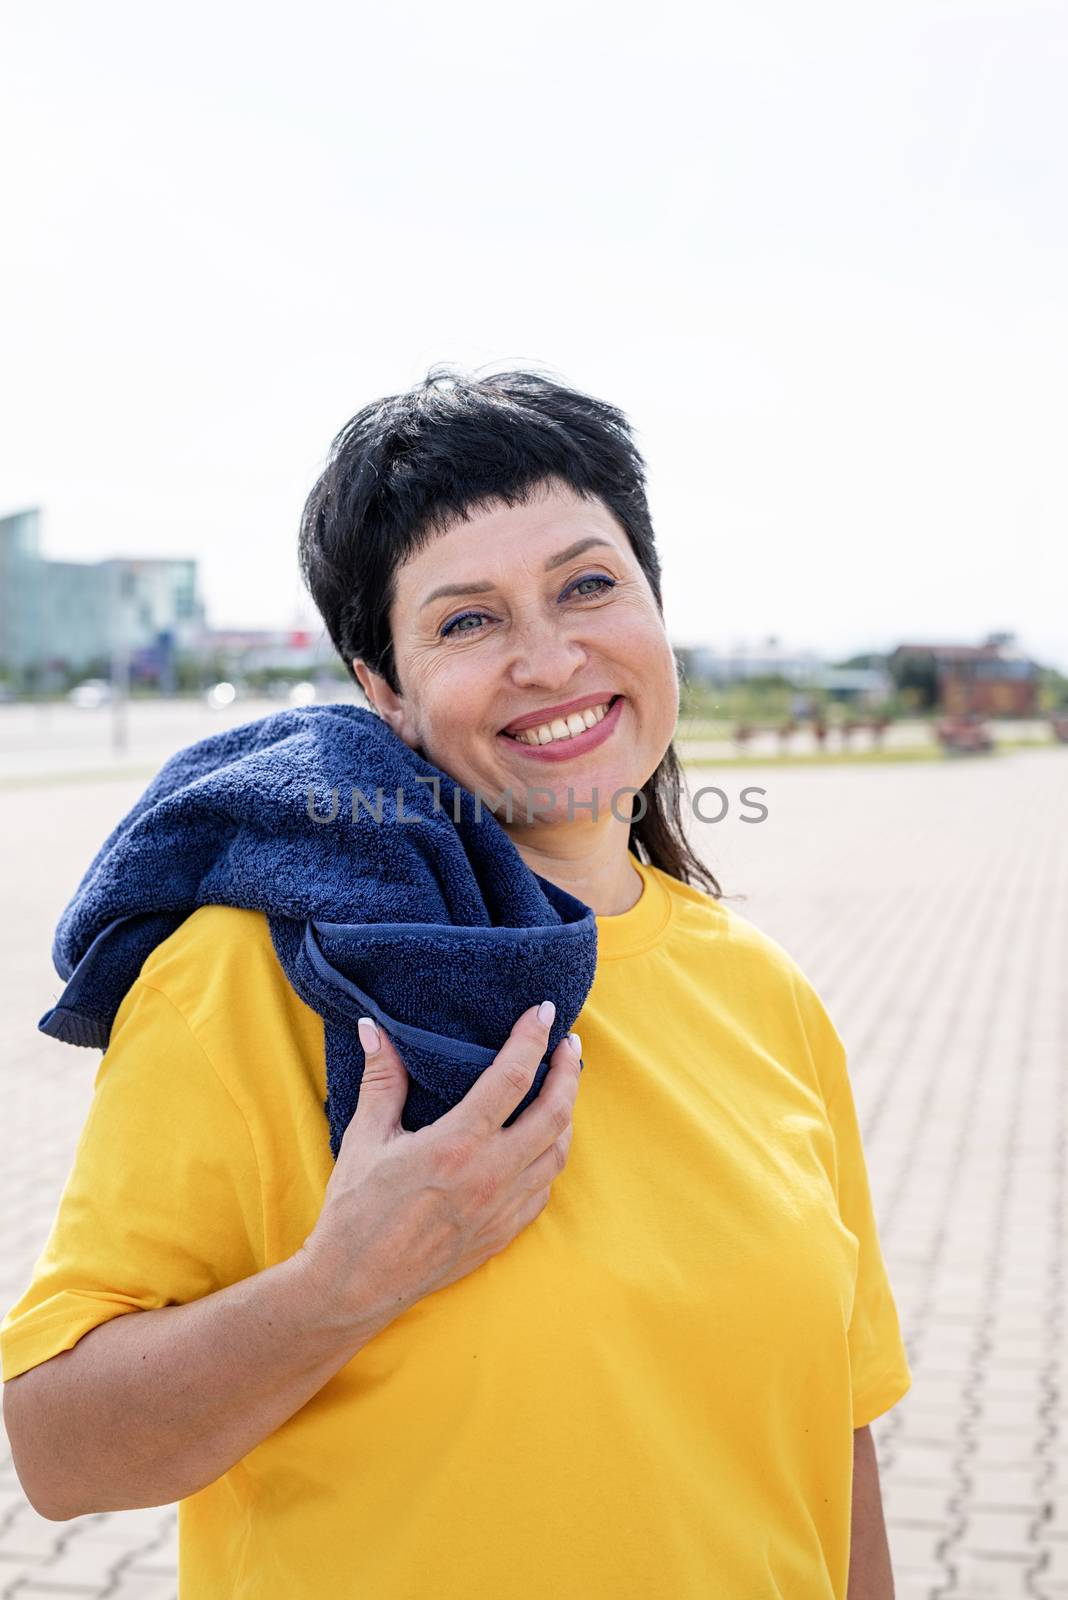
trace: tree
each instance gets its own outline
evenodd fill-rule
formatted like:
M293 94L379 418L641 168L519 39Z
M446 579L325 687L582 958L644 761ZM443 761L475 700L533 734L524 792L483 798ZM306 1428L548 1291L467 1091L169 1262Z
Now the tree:
M929 651L906 653L889 659L887 664L896 689L900 693L914 691L918 708L929 710L938 705L939 695L938 671L933 653Z

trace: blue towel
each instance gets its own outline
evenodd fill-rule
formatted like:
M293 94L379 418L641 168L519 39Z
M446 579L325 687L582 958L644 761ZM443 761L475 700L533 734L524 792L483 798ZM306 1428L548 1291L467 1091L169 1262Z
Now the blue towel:
M324 1105L335 1159L358 1098L364 1063L355 1020L369 1014L387 1029L411 1077L401 1125L410 1131L433 1122L459 1101L494 1058L521 1012L547 998L557 1005L547 1048L529 1092L507 1119L506 1126L539 1094L554 1048L572 1027L590 989L596 968L597 932L593 910L530 869L489 807L416 752L371 711L343 702L284 710L194 742L171 757L98 851L56 928L52 961L68 987L37 1025L46 1034L72 1044L106 1049L116 1011L150 952L201 905L218 904L264 911L279 961L296 992L324 1018L327 1096Z

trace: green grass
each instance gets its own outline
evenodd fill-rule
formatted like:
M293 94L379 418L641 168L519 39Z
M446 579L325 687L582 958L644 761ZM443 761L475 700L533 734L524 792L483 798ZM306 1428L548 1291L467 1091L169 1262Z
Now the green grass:
M713 768L732 766L809 766L853 764L878 764L995 758L1017 749L1064 749L1068 746L1040 739L998 740L991 751L948 754L933 739L930 744L857 750L845 750L752 754L741 752L720 757L709 755L687 756L686 749L687 740L683 738L676 742L680 761L684 767Z
M766 766L815 766L901 763L945 760L940 748L923 746L910 746L891 750L844 751L799 753L780 755L733 755L720 758L706 756L690 759L680 750L680 761L685 768L708 768Z
M680 751L680 761L685 768L707 768L769 766L815 766L907 763L912 762L941 762L949 760L978 760L995 758L1004 752L1005 746L996 747L993 751L950 757L935 744L882 750L817 752L780 755L733 755L720 758L710 757L687 758L684 752Z

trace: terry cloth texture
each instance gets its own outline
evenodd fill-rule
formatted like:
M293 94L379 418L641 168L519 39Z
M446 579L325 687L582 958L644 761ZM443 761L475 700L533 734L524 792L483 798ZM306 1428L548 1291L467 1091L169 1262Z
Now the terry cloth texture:
M59 921L53 945L53 965L68 987L37 1026L61 1041L106 1050L115 1013L149 953L199 907L212 904L264 911L281 965L299 996L324 1018L328 1120L334 1157L357 1103L365 1060L356 1027L358 1016L374 1016L389 1033L412 1079L401 1122L410 1131L432 1122L458 1102L499 1052L520 1013L547 998L556 1002L556 1016L531 1089L507 1120L508 1126L540 1092L552 1052L575 1022L594 979L598 933L593 910L529 869L487 805L417 753L371 711L341 702L287 709L197 741L170 757L140 799L105 840Z

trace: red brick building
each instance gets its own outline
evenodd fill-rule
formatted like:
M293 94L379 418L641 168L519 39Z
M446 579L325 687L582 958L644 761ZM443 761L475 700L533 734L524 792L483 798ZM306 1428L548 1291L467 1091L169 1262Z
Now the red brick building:
M980 646L902 643L888 657L887 664L896 682L902 666L930 664L936 686L937 708L947 715L1014 716L1027 717L1036 715L1039 680L1039 666L1017 648L1012 634L993 634Z

